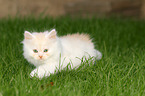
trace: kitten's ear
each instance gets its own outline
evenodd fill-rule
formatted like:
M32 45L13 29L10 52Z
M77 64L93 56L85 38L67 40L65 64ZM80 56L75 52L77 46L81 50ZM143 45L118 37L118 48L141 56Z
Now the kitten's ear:
M47 36L49 38L55 39L57 35L57 33L55 29L52 29Z
M25 31L24 35L25 39L31 39L35 37L30 33L31 32Z

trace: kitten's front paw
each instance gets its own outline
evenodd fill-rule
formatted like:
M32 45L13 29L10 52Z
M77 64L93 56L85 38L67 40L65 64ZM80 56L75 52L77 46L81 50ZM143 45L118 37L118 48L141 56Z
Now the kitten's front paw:
M36 68L38 69L34 69L30 74L30 77L37 77L41 79L46 76L49 76L51 74L48 74L45 70L41 68Z
M30 73L30 77L34 77L38 72L37 73L37 69L35 69Z

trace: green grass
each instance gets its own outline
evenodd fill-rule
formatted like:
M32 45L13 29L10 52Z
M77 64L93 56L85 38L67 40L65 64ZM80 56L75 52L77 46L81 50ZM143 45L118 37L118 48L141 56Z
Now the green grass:
M62 96L99 96L103 95L110 96L138 96L145 95L145 33L145 21L139 20L112 18L104 19L99 19L95 18L89 19L82 19L80 18L72 19L68 17L62 17L57 19L47 18L38 18L40 19L29 18L19 19L21 18L9 19L0 19L0 96ZM46 30L56 28L59 36L77 32L84 33L88 33L92 37L96 47L99 50L104 54L102 60L96 62L96 64L88 66L88 62L84 62L85 67L74 70L64 70L47 78L40 80L36 78L30 78L29 75L32 70L33 70L34 66L30 65L24 58L22 54L22 44L20 43L23 39L24 30L33 31L42 31ZM47 86L51 81L55 84L52 86ZM43 84L44 88L40 88Z

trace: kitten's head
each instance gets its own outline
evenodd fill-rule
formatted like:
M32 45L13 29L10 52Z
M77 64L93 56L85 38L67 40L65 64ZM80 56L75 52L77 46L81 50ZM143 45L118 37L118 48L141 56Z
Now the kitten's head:
M58 47L57 40L58 42L55 29L51 30L50 32L46 31L42 33L31 33L27 31L25 31L24 36L24 40L22 42L24 46L23 45L24 54L23 54L26 59L30 62L36 66L38 66L42 64L51 57L58 51L57 48Z

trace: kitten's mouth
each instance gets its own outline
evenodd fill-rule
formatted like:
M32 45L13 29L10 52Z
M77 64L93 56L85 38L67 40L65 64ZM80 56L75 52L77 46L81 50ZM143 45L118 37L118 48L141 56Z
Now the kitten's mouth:
M45 60L43 58L39 58L40 61Z
M37 60L41 61L45 61L45 58L40 58Z
M39 59L38 62L42 63L46 60L43 59Z

